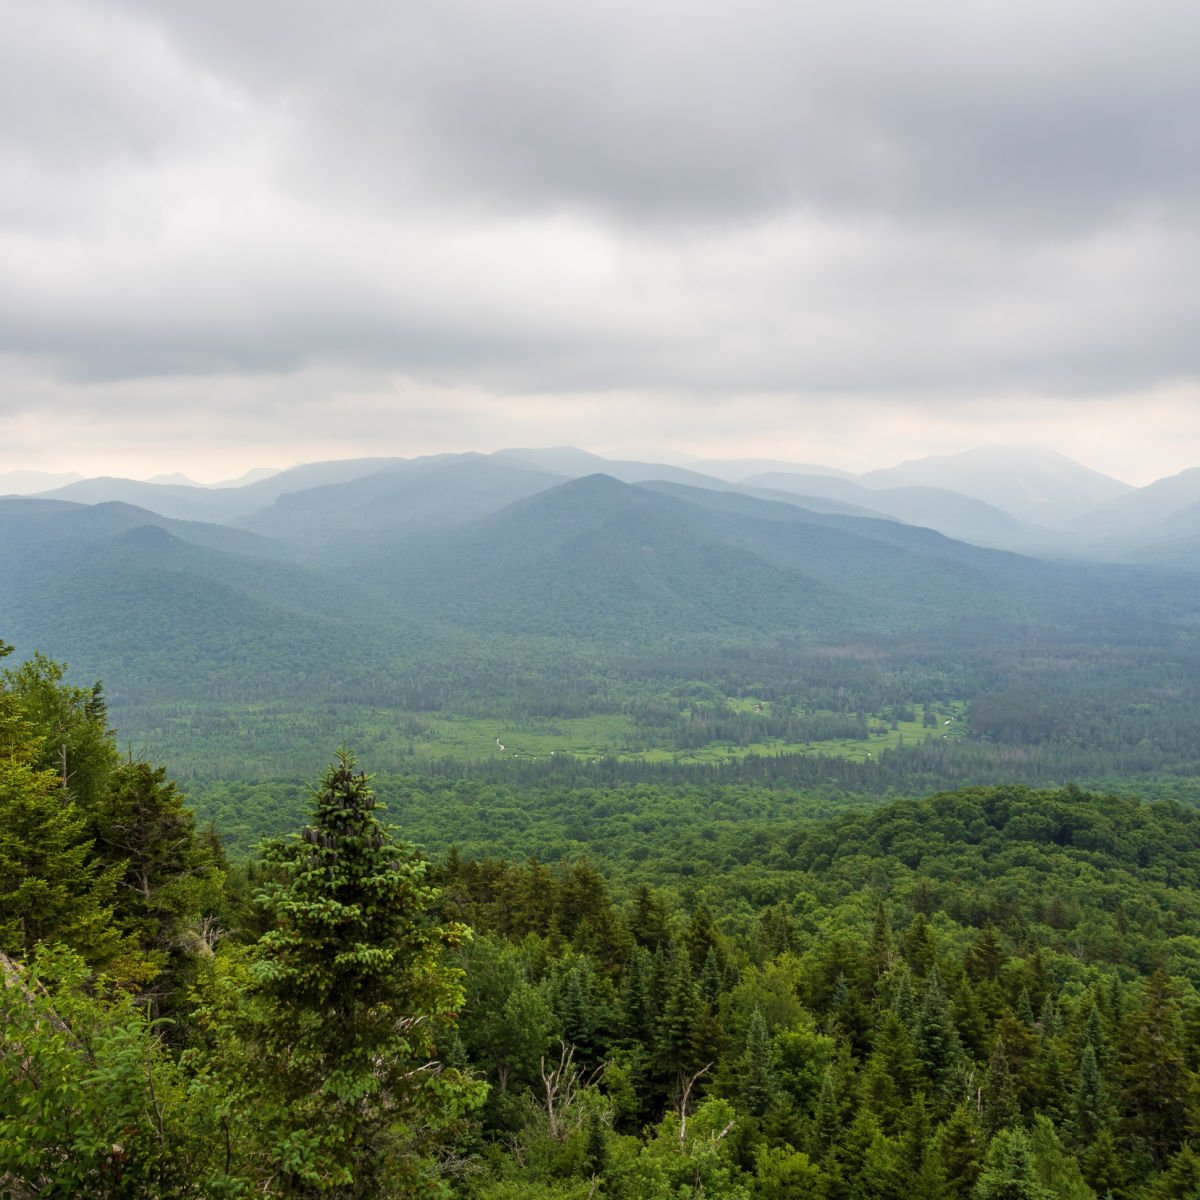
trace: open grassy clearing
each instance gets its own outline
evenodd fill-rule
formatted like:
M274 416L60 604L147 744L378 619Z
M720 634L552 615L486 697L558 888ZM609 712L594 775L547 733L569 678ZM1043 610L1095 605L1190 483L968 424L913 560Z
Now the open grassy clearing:
M712 764L756 756L809 753L865 761L885 750L918 745L931 738L962 739L966 732L966 703L949 701L937 706L937 726L927 727L919 720L890 721L882 714L867 714L864 736L809 741L714 737L700 745L678 746L669 727L642 724L630 713L595 714L578 717L512 717L400 711L343 705L298 710L285 705L195 705L143 710L133 720L116 713L124 742L133 754L176 763L178 775L212 774L214 762L219 766L217 777L232 778L309 772L318 769L333 746L349 744L378 770L400 769L415 763L445 760L472 762L569 756L580 759ZM770 703L739 696L725 701L726 708L741 716L772 713ZM818 710L807 710L807 715L835 715Z
M497 718L423 717L434 736L414 741L413 752L419 758L536 758L562 754L591 760L611 756L623 761L670 762L706 764L753 756L807 753L866 760L884 750L916 745L934 737L958 740L965 736L966 703L954 700L939 707L938 725L928 728L920 720L887 722L881 715L868 715L866 737L803 742L774 739L745 743L717 739L699 748L682 749L665 741L635 749L658 731L640 728L631 716L619 714L574 718L507 720ZM739 698L728 700L728 708L747 713L767 711L769 706L753 699Z

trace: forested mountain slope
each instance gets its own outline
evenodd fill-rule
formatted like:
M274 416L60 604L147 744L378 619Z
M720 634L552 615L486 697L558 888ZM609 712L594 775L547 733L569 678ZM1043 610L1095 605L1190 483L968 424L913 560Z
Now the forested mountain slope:
M412 621L354 583L292 563L296 549L250 533L213 524L173 521L118 502L87 506L40 500L4 500L0 502L0 552L9 568L0 576L0 607L8 635L27 650L54 644L64 648L85 679L106 673L116 701L205 696L243 702L296 694L315 678L326 695L347 678L367 679L378 672L380 642L418 647L406 662L436 651L437 629Z
M947 536L977 544L1028 552L1049 551L1065 545L1065 539L1055 538L1046 530L1029 526L1007 512L987 503L945 488L914 486L887 488L869 488L856 481L831 477L777 472L753 476L743 481L742 487L749 485L802 497L809 494L837 499L906 523L935 529Z
M170 749L192 772L219 761L222 771L277 775L297 744L316 759L315 730L369 727L383 763L395 771L410 757L472 759L556 751L586 757L687 755L737 771L774 763L785 779L808 754L854 761L821 765L830 779L850 780L856 760L893 764L900 749L912 780L984 782L1005 754L1027 780L1100 779L1184 768L1196 705L1198 599L1191 575L1167 569L1039 560L973 546L894 521L812 510L721 488L656 481L631 486L601 475L563 482L504 456L446 456L363 471L358 478L285 495L273 508L277 538L210 522L179 522L127 505L20 499L0 501L0 617L24 654L52 644L87 680L103 673L126 730ZM502 749L513 718L542 722L510 752ZM885 792L898 786L891 764L870 786ZM286 488L285 473L247 487Z
M279 496L270 506L239 520L240 526L282 538L309 550L349 539L367 549L373 540L417 529L440 529L497 511L514 501L563 481L561 476L518 463L481 455L456 455L398 463L351 480L309 487Z

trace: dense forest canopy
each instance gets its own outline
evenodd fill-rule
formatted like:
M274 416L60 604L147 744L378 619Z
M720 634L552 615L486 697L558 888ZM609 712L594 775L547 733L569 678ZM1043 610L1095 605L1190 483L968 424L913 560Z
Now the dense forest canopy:
M5 671L0 689L0 950L4 1052L0 1059L0 1177L13 1196L460 1196L465 1198L850 1197L1191 1197L1200 1189L1200 1156L1192 1148L1200 1107L1200 812L1175 802L1017 784L954 790L889 803L759 779L586 776L587 763L527 766L493 779L459 769L366 778L343 751L301 801L287 785L240 795L233 781L208 799L219 821L271 793L300 832L254 847L248 831L231 861L217 831L200 827L164 769L120 751L100 685L74 685L54 661L39 656ZM419 826L433 856L416 851L388 821Z

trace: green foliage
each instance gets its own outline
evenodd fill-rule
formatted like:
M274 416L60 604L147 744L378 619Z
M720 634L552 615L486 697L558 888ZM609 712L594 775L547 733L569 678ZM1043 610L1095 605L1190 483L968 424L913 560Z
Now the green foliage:
M755 1009L748 1026L744 1056L740 1073L740 1094L745 1107L752 1115L761 1117L766 1111L777 1089L772 1058L772 1048L765 1021L760 1010Z
M86 832L86 819L73 805L64 802L56 774L10 758L0 760L0 950L18 956L30 955L39 943L61 942L79 951L93 966L120 969L117 961L127 957L129 948L114 924L116 871L104 868L92 855L92 842ZM132 962L124 961L123 968L138 973Z
M1000 1131L991 1141L982 1169L972 1192L972 1200L1055 1200L1056 1194L1039 1181L1034 1154L1027 1135L1017 1127Z
M182 1066L168 1053L157 1026L126 992L90 993L84 988L90 972L80 956L64 949L41 948L24 967L0 955L0 1027L3 1031L3 1051L0 1055L0 1175L6 1194L60 1197L195 1197L240 1194L222 1189L226 1166L219 1119L202 1089L194 1087Z
M1196 1079L1185 1063L1176 987L1162 969L1156 969L1143 984L1139 1001L1126 1020L1122 1040L1122 1068L1130 1110L1127 1125L1135 1143L1155 1166L1161 1166L1182 1144L1188 1130L1188 1115L1195 1103Z
M28 661L4 672L0 684L14 699L34 737L34 766L56 772L61 789L85 811L95 808L116 759L116 750L107 722L107 710L100 682L86 688L66 683L66 666L37 653Z
M447 1129L483 1098L483 1091L437 1061L437 1049L463 999L460 971L445 962L446 952L467 936L463 927L438 925L431 916L437 896L424 880L424 864L407 846L396 842L378 822L374 793L344 751L321 781L312 822L294 843L269 847L265 861L281 875L259 897L273 924L253 949L243 1035L255 1054L255 1086L278 1103L277 1155L289 1146L284 1195L322 1192L353 1197L391 1189L394 1195L429 1186L426 1161L435 1131Z
M1096 1194L1084 1181L1079 1165L1065 1150L1052 1122L1044 1114L1038 1114L1034 1119L1029 1138L1035 1173L1042 1186L1057 1200L1096 1200Z
M214 843L197 837L193 818L175 784L167 780L164 768L127 760L113 770L104 791L93 808L90 826L96 837L95 849L100 858L117 872L116 913L123 926L136 936L141 947L163 968L170 964L178 971L186 956L207 950L200 919L222 907L221 852Z
M1188 1200L1200 1194L1200 1158L1189 1144L1185 1144L1171 1160L1164 1171L1156 1177L1145 1193L1146 1200Z
M36 659L0 687L0 935L7 950L0 1109L6 1170L27 1190L80 1195L595 1197L630 1200L708 1196L980 1200L995 1197L1148 1200L1196 1191L1195 1131L1200 1127L1200 815L1184 807L1061 788L1040 792L1010 784L848 810L849 796L780 786L743 758L740 785L577 762L467 775L460 764L384 779L392 811L442 855L433 866L382 825L371 784L342 754L323 778L304 831L228 872L162 769L115 754L99 689L73 689L55 663ZM642 694L623 698L648 721L728 734L751 715L784 722L792 696L732 699L697 682L686 706L656 711ZM269 792L281 822L297 798L283 782ZM254 803L254 790L229 784L224 803ZM906 679L888 706L900 722Z
M99 685L81 689L65 682L65 668L39 655L0 676L0 734L6 744L0 763L0 949L28 954L38 942L62 942L76 949L92 964L130 983L145 983L169 965L178 974L189 958L208 949L202 935L205 920L221 903L220 854L213 841L198 839L191 814L163 769L118 757Z

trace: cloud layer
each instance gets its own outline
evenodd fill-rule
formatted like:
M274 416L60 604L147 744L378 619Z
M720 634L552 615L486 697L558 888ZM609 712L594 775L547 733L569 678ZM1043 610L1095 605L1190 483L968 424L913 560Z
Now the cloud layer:
M238 466L281 457L271 445L399 452L574 440L615 447L741 444L841 446L866 464L894 460L894 439L943 451L992 436L1057 443L1129 478L1180 469L1199 436L1200 90L1193 57L1200 15L1184 2L1104 2L802 6L769 0L730 4L444 0L438 4L136 0L0 3L8 35L0 45L0 466L91 467L38 437L69 424L104 462L188 467L239 444ZM1120 454L1093 445L1098 428L1121 441Z

